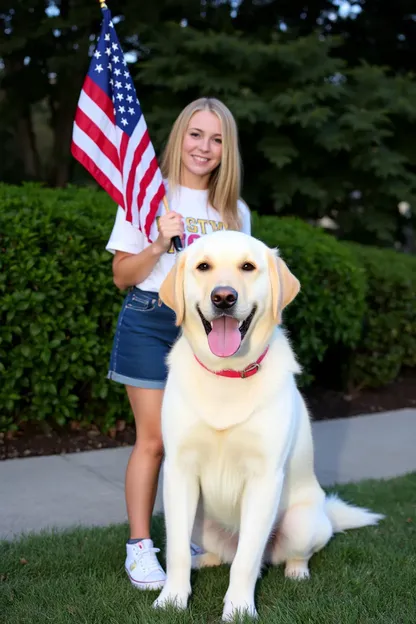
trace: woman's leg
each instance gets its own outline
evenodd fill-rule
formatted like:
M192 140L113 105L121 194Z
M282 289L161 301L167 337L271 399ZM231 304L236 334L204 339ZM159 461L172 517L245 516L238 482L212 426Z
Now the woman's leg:
M125 482L125 488L126 504L130 527L130 539L141 539L150 538L150 526L153 508L157 490L159 472L163 455L163 448L161 432L161 408L164 390L160 389L151 389L126 386L128 396L135 420L136 430L136 440L127 467Z
M160 589L165 583L166 575L156 556L158 549L154 547L150 534L151 519L157 488L159 471L163 454L163 447L161 435L161 404L163 396L163 390L134 387L125 385L132 410L134 414L136 427L136 441L128 462L125 481L125 492L127 509L130 527L130 538L127 542L125 568L132 584L139 589Z
M163 455L163 444L161 432L161 409L164 390L160 389L150 389L126 386L129 399L135 419L136 429L136 441L129 459L126 472L125 486L126 504L130 527L130 541L150 538L150 528L153 509L157 491L158 479L161 462ZM192 555L199 555L203 553L202 548L191 542L190 546Z

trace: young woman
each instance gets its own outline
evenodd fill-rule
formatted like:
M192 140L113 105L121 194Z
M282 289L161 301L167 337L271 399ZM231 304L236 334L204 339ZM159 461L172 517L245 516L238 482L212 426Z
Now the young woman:
M173 311L166 307L158 298L159 287L175 261L176 253L171 244L172 236L181 236L184 247L190 245L196 238L221 228L236 229L251 234L250 213L247 207L240 199L240 159L236 124L228 108L217 99L201 98L189 104L181 113L174 124L162 159L161 168L166 187L170 210L166 212L162 202L154 227L153 243L149 243L142 233L125 220L124 210L119 206L113 229L106 248L114 254L113 265L114 284L121 290L129 289L121 309L115 334L108 375L110 379L125 385L136 426L136 441L127 466L125 486L126 502L130 528L125 568L132 584L140 589L160 589L165 581L165 574L156 557L157 551L150 536L150 526L163 450L161 434L161 406L167 373L165 359L178 334Z

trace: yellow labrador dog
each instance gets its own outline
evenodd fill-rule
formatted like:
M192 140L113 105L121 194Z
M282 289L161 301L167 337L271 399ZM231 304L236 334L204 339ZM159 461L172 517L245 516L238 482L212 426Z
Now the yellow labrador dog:
M326 496L314 473L313 443L308 411L296 385L295 376L300 369L284 331L280 327L283 309L298 295L300 283L277 253L253 237L238 232L220 231L199 239L179 255L177 262L161 287L160 296L163 302L174 310L181 333L168 358L169 371L162 411L162 428L165 452L163 492L167 542L167 580L154 606L161 607L173 602L178 608L186 608L191 589L190 568L231 562L229 586L224 599L223 621L229 621L242 611L256 617L254 594L262 563L285 564L285 576L298 579L309 577L308 563L313 554L322 549L336 532L378 523L383 516L345 503L335 496ZM207 552L192 558L189 545L192 536Z

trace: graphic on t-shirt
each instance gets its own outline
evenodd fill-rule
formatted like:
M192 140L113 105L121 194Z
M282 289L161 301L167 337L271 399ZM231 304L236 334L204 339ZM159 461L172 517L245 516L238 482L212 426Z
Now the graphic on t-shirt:
M185 231L182 240L183 249L188 246L203 235L227 228L223 223L224 222L201 218L187 217L185 220ZM167 253L171 254L176 252L172 244ZM160 216L156 217L157 227L159 231L159 222Z

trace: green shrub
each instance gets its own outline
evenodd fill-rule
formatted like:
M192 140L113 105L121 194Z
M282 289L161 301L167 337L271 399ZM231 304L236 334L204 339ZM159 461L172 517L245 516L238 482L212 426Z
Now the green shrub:
M397 252L350 243L346 244L365 271L367 280L366 312L364 319L362 337L358 347L352 355L348 375L351 386L357 388L382 386L391 382L396 378L403 366L416 367L416 258Z
M123 297L112 282L111 255L104 250L114 222L115 205L103 191L83 189L50 190L33 185L13 187L0 184L0 431L15 428L26 421L63 425L71 420L95 424L105 431L119 419L131 421L132 417L123 386L107 380L107 370L114 332ZM381 384L392 379L402 364L416 366L416 339L414 295L416 274L415 261L398 254L340 243L324 232L293 218L259 217L253 214L253 234L272 247L279 247L283 258L302 284L300 293L285 311L284 322L304 372L300 381L302 385L310 384L328 354L339 349L351 353L349 373L354 383ZM337 376L343 371L343 361L340 357L331 365Z
M123 297L112 283L111 256L104 248L111 232L115 211L114 205L105 193L85 189L47 190L30 184L20 188L0 185L0 428L4 430L28 420L63 424L72 419L88 422L98 422L104 429L113 423L116 415L122 413L125 405L124 388L107 380L106 375L114 328ZM130 414L126 407L124 417Z
M362 318L364 313L365 279L364 271L358 265L349 249L324 232L294 218L261 217L253 215L253 235L262 240L271 247L278 247L282 257L299 280L301 287L299 295L286 309L283 320L287 328L299 361L305 372L299 381L301 385L309 384L328 350L340 345L349 349L355 348L360 337ZM338 367L341 375L342 363L334 362L333 366Z

